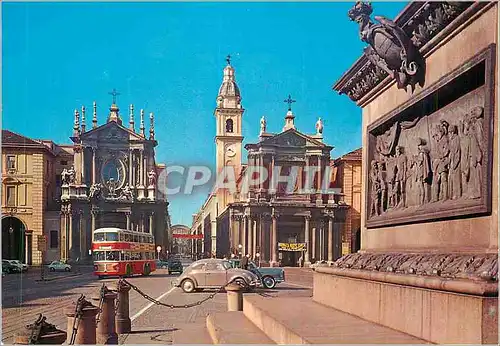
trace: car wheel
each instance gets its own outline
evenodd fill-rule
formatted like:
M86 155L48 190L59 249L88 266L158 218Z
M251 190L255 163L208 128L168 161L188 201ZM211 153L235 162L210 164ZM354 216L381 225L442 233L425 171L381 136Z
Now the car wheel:
M160 267L163 269L167 269L167 266L164 265Z
M181 286L182 290L186 293L191 293L196 290L194 282L190 279L186 279L182 282Z
M49 271L54 272L55 272L55 268L51 268L53 267L49 268Z
M266 277L263 277L262 281L265 288L272 289L276 286L276 281L273 277L269 276L264 276Z
M66 272L70 272L71 269L67 267L64 269Z

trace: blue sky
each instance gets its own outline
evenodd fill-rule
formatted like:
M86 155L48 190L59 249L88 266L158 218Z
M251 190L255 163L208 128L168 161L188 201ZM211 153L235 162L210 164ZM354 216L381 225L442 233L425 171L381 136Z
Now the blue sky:
M266 115L268 132L280 132L288 106L282 102L290 93L297 101L293 106L298 131L313 133L317 117L323 118L325 142L335 147L331 156L336 157L361 146L361 111L346 95L337 95L330 88L361 54L364 45L359 39L357 25L346 16L353 3L64 3L3 3L2 5L3 71L2 90L3 112L2 127L33 138L51 139L58 143L68 143L72 132L74 109L86 105L88 127L93 100L97 102L99 124L105 121L111 101L109 91L115 88L119 91L118 102L124 120L128 120L128 104L134 103L138 122L139 109L156 113L157 161L169 164L215 164L215 120L213 113L227 53L231 55L245 110L243 127L244 143L256 142L259 130L259 118ZM196 190L192 196L171 196L170 207L172 222L190 225L191 215L199 209L209 191L209 186ZM373 2L374 14L392 18L405 6L404 2Z

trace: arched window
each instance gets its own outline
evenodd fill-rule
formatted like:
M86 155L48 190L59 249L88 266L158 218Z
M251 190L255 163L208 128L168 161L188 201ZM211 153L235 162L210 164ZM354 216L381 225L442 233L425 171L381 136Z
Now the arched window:
M226 122L226 132L231 133L233 132L233 120L231 119L227 119Z

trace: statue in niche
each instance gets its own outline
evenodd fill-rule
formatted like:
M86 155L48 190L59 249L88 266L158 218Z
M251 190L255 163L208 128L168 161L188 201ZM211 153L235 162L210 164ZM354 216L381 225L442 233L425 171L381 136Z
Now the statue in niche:
M433 168L434 175L433 184L433 192L432 201L435 202L448 200L448 183L449 161L449 156L450 152L448 132L449 128L449 123L442 119L440 123L437 127L437 132L432 136L436 143L436 154L437 156L434 161Z
M69 174L67 169L65 168L64 168L61 174L62 185L68 185L69 183Z
M127 183L122 190L121 194L121 198L124 199L128 200L132 200L133 198L132 192L130 187Z
M117 197L116 196L116 190L118 182L113 179L115 178L111 178L107 181L108 191L108 197L113 198Z
M148 174L148 186L153 187L155 186L156 182L156 173L153 168Z
M89 199L100 199L100 198L102 194L102 184L100 183L96 183L92 185L91 186L89 190Z
M364 42L368 43L370 46L364 49L365 56L376 66L385 71L396 80L398 88L406 90L409 85L413 93L416 83L423 87L425 80L425 61L420 53L418 49L404 31L393 21L381 16L374 17L380 24L375 24L371 21L370 16L373 10L369 2L357 1L355 5L348 13L349 18L359 24L359 29L360 39Z
M66 172L66 184L71 184L75 183L75 175L76 173L73 166L68 170Z
M396 155L394 168L393 173L393 177L395 192L395 208L403 208L407 206L406 199L406 191L407 159L402 146L396 146Z
M371 195L370 193L371 198L370 217L380 215L381 213L380 207L381 203L381 189L379 179L379 165L376 160L372 160L371 163L370 176L369 176L371 184Z
M430 157L428 148L426 147L426 143L425 139L418 138L417 145L418 153L415 159L416 163L416 179L418 190L418 204L423 205L429 202L429 192L432 181L432 171Z
M458 199L462 196L461 175L460 165L461 159L461 148L460 139L457 126L453 125L450 129L449 136L450 148L450 152L449 157L450 161L448 182L449 184L448 191L452 200Z
M464 118L460 126L462 129L463 140L462 161L462 178L463 194L467 197L473 199L481 197L481 172L483 152L481 148L482 138L482 127L483 107L475 107Z

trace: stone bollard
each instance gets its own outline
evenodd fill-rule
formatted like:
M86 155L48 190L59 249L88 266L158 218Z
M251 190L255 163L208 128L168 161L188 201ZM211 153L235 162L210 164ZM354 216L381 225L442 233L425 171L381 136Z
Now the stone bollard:
M52 324L46 322L46 318L41 314L39 314L38 318L33 324L27 325L24 331L16 335L14 340L14 344L22 344L26 345L31 344L43 344L62 345L65 341L67 336L66 332L58 329Z
M228 311L243 311L243 288L239 285L235 283L230 283L232 284L227 285L225 289L227 293L228 309Z
M99 316L99 320L97 321L96 340L97 344L118 344L118 336L116 332L115 323L115 300L117 296L116 292L111 291L105 286L103 285L99 292L99 295L93 298L99 304L102 298L101 314L100 312Z
M116 286L116 290L118 294L118 301L116 315L116 330L117 334L125 334L131 332L131 320L129 316L129 292L131 287L120 280Z
M76 344L96 344L96 316L99 312L99 308L93 305L85 299L83 294L74 305L71 307L64 309L64 311L68 318L67 323L67 342L69 345ZM71 339L74 335L74 340Z

